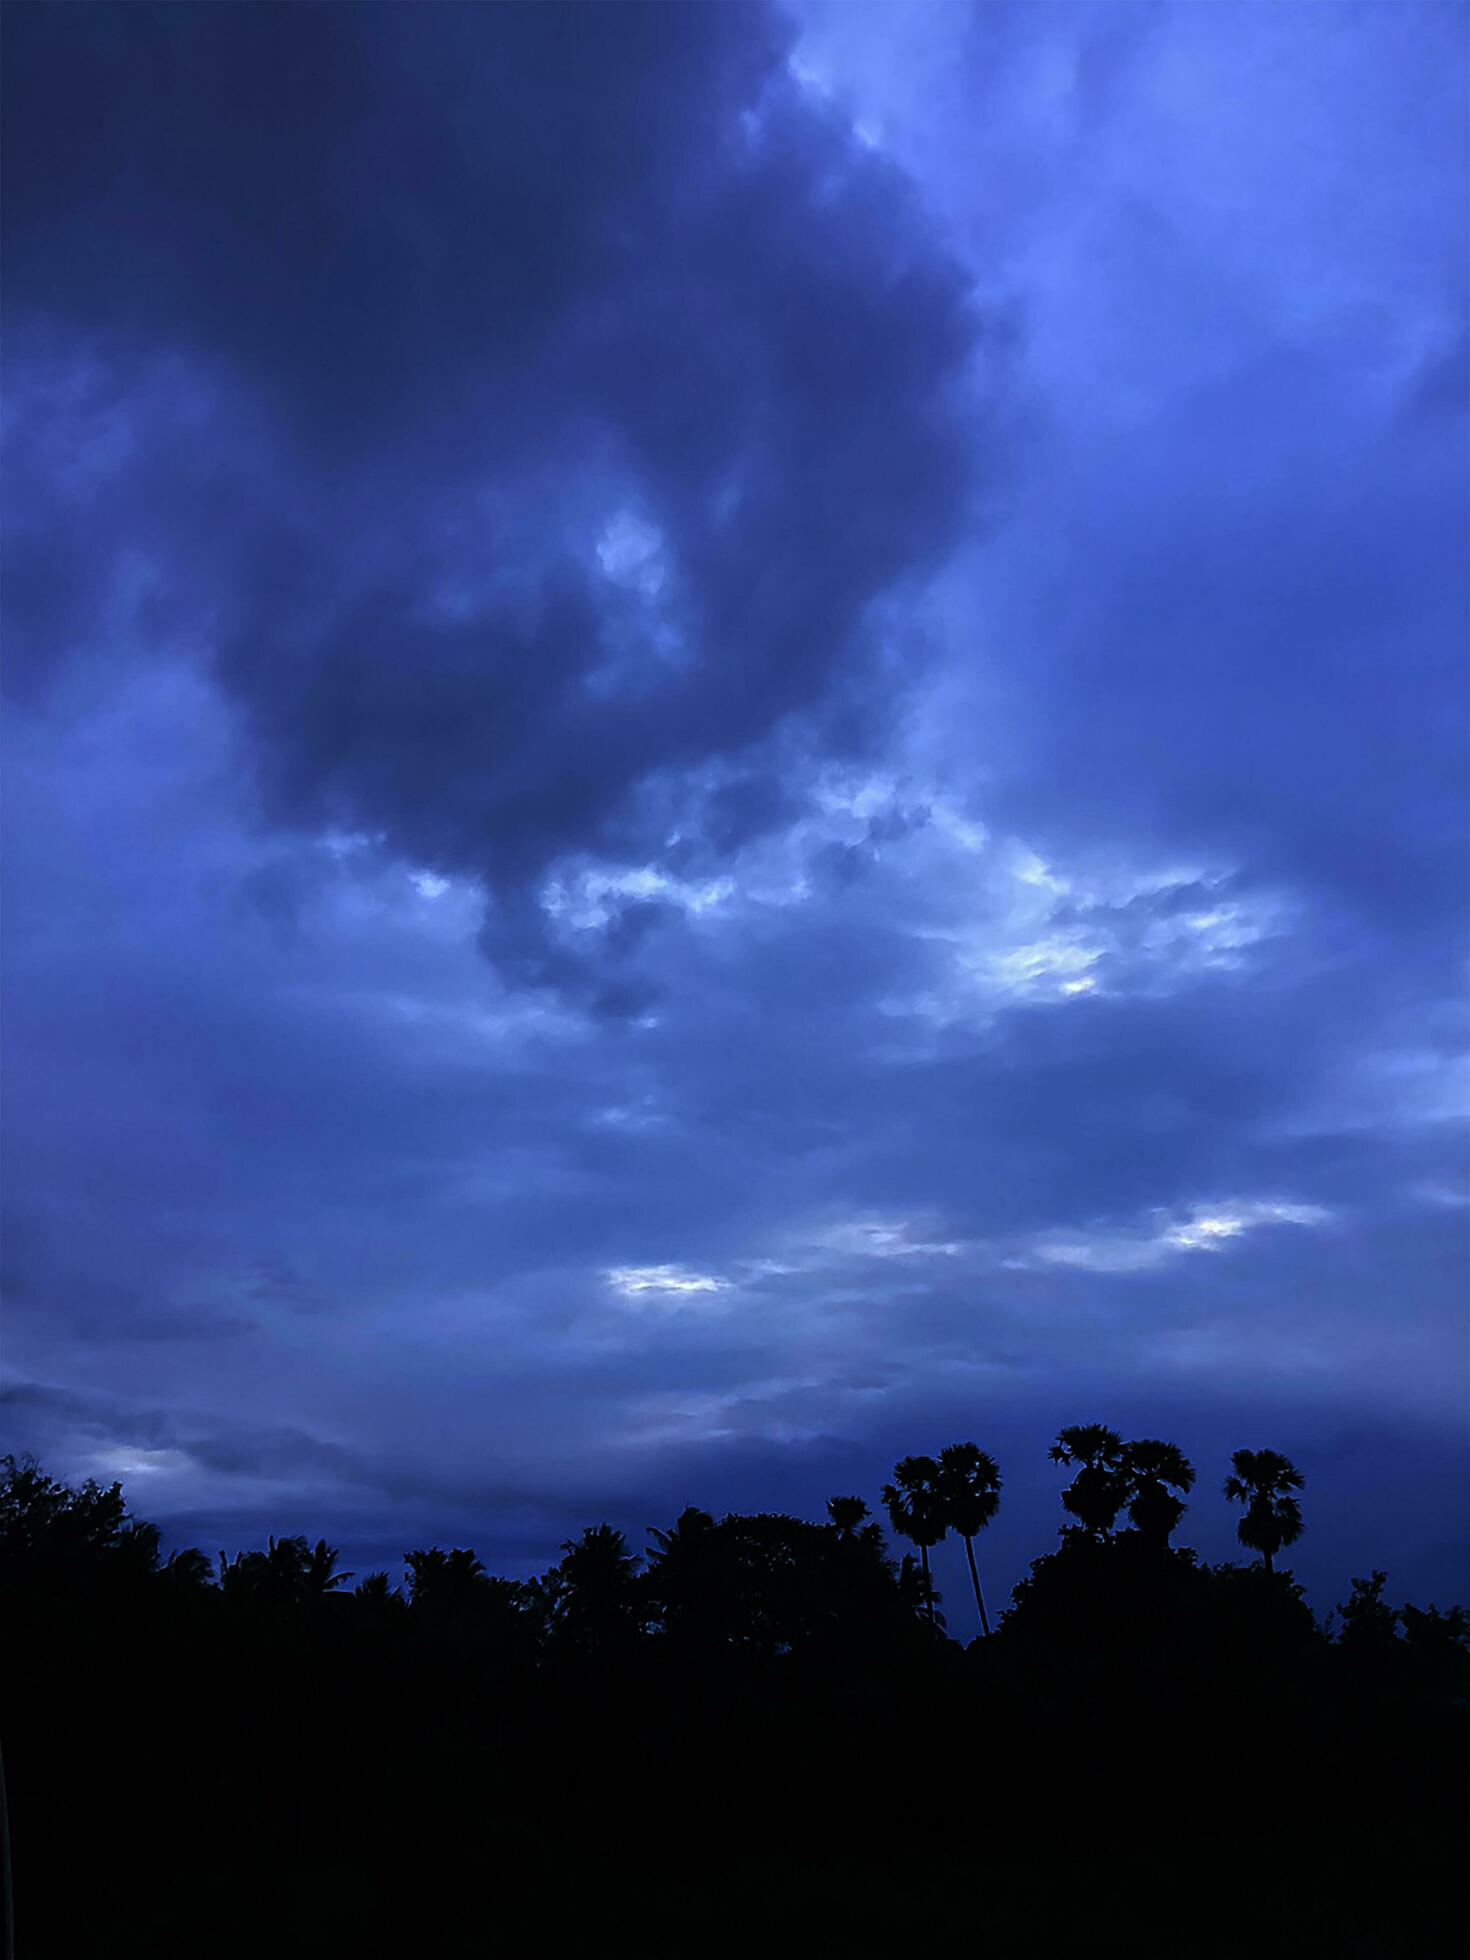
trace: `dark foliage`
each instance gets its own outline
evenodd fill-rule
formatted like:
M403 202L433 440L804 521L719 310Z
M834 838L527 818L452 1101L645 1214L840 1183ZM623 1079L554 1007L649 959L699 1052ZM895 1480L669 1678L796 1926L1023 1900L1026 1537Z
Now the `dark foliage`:
M687 1510L640 1555L608 1524L588 1529L538 1581L494 1579L467 1548L411 1551L403 1590L378 1571L349 1591L332 1546L289 1537L214 1565L197 1552L162 1557L157 1530L129 1517L120 1487L71 1489L12 1459L0 1475L0 1637L19 1952L27 1960L83 1956L470 1955L631 1947L644 1953L899 1951L984 1930L998 1952L1043 1955L1084 1939L1099 1952L1428 1954L1448 1949L1457 1822L1470 1730L1470 1618L1460 1609L1392 1607L1376 1571L1322 1629L1287 1572L1204 1564L1168 1541L1194 1473L1172 1446L1092 1430L1062 1432L1083 1487L1056 1552L1036 1560L994 1635L964 1648L944 1636L922 1564L892 1559L861 1498L834 1498L826 1522ZM923 1554L949 1529L973 1541L999 1505L999 1469L972 1443L901 1464L884 1498Z

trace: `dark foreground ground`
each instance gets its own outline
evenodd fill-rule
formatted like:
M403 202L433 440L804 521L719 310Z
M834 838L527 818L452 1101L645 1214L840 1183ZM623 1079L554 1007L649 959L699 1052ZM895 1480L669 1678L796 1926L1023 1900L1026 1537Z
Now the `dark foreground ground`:
M96 1674L59 1648L27 1675L8 1671L7 1723L21 1960L83 1960L83 1956L472 1955L623 1951L645 1954L985 1951L993 1953L1440 1955L1458 1951L1464 1916L1463 1714L1388 1698L1369 1714L1358 1691L1254 1709L1226 1689L1212 1704L1172 1684L1160 1706L1134 1672L1113 1669L1045 1685L1002 1681L1004 1655L939 1654L928 1678L833 1695L821 1682L749 1679L650 1689L645 1668L572 1670L568 1679L477 1692L456 1667L426 1667L405 1700L333 1660L308 1675L110 1653L100 1638Z
M51 1939L20 1952L131 1956L432 1954L456 1957L609 1952L661 1956L801 1954L1181 1955L1449 1956L1463 1951L1466 1845L1458 1827L1410 1825L1352 1833L1176 1839L1155 1853L1079 1854L1061 1821L1044 1843L998 1857L960 1855L938 1860L799 1859L736 1860L674 1874L652 1840L639 1863L546 1853L446 1892L433 1868L400 1875L421 1900L397 1918L384 1907L394 1888L351 1857L292 1864L229 1862L180 1874L171 1872L166 1853L111 1894L63 1908Z

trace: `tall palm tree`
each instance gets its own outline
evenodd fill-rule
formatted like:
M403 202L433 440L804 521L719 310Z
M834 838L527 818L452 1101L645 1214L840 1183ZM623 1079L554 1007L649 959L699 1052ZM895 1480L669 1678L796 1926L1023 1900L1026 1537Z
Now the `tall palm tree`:
M1232 1455L1233 1474L1224 1482L1226 1500L1243 1504L1246 1510L1236 1529L1241 1544L1261 1554L1265 1570L1273 1573L1275 1553L1297 1541L1303 1529L1302 1509L1294 1494L1304 1488L1304 1476L1284 1455L1273 1450L1239 1450Z
M935 1623L935 1605L928 1552L944 1538L947 1528L939 1487L939 1466L931 1457L911 1456L902 1460L895 1466L893 1482L883 1487L882 1496L893 1530L917 1546L920 1554L930 1624Z
M1085 1424L1063 1428L1049 1454L1054 1463L1079 1466L1078 1474L1062 1496L1063 1507L1077 1519L1081 1528L1099 1540L1110 1535L1127 1493L1121 1473L1124 1447L1120 1434L1102 1424Z
M862 1498L854 1496L837 1496L828 1500L827 1509L830 1525L841 1543L852 1539L869 1516L869 1507Z
M1170 1535L1180 1522L1186 1507L1178 1493L1187 1494L1195 1482L1195 1469L1176 1445L1155 1439L1144 1439L1126 1444L1121 1469L1126 1491L1129 1519L1141 1537L1162 1550L1168 1549Z
M1001 1499L1002 1477L995 1460L973 1442L952 1444L941 1451L939 1462L939 1496L945 1523L964 1539L971 1579L983 1633L988 1637L990 1630L973 1548L974 1537L994 1519Z

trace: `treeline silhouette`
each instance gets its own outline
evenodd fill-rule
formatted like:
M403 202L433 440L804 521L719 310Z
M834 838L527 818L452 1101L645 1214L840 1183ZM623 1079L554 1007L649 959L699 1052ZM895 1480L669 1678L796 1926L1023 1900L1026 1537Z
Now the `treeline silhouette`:
M686 1510L639 1553L608 1523L588 1528L536 1579L492 1577L470 1548L410 1550L401 1587L384 1571L353 1580L327 1541L287 1535L233 1556L162 1550L159 1529L129 1515L121 1487L56 1482L32 1460L0 1459L0 1651L19 1955L478 1954L577 1950L890 1952L961 1936L1003 1953L1049 1953L1083 1939L1099 1953L1446 1952L1470 1727L1470 1617L1460 1608L1392 1606L1376 1569L1321 1626L1278 1559L1303 1531L1301 1473L1275 1450L1237 1451L1223 1486L1254 1564L1209 1565L1174 1544L1196 1473L1177 1446L1090 1424L1063 1429L1050 1456L1072 1472L1057 1549L1036 1559L993 1629L975 1549L1003 1501L999 1465L973 1442L901 1460L881 1495L900 1557L860 1496L834 1496L824 1521ZM930 1555L949 1533L962 1541L982 1635L966 1647L946 1635Z

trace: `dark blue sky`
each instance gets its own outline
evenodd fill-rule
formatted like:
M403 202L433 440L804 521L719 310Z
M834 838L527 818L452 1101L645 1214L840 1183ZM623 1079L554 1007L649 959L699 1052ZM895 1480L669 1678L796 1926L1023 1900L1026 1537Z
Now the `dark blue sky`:
M1232 1525L1216 1492L1232 1447L1285 1448L1309 1476L1300 1570L1324 1603L1374 1561L1419 1597L1466 1590L1466 1308L1467 13L1438 5L801 6L5 8L5 1439L70 1475L123 1476L139 1509L207 1546L324 1530L361 1566L438 1537L519 1570L595 1517L641 1529L685 1504L815 1510L832 1490L876 1491L895 1455L974 1435L1009 1473L992 1570L1007 1585L1056 1530L1055 1428L1094 1417L1182 1442L1202 1470L1186 1538L1224 1557Z

